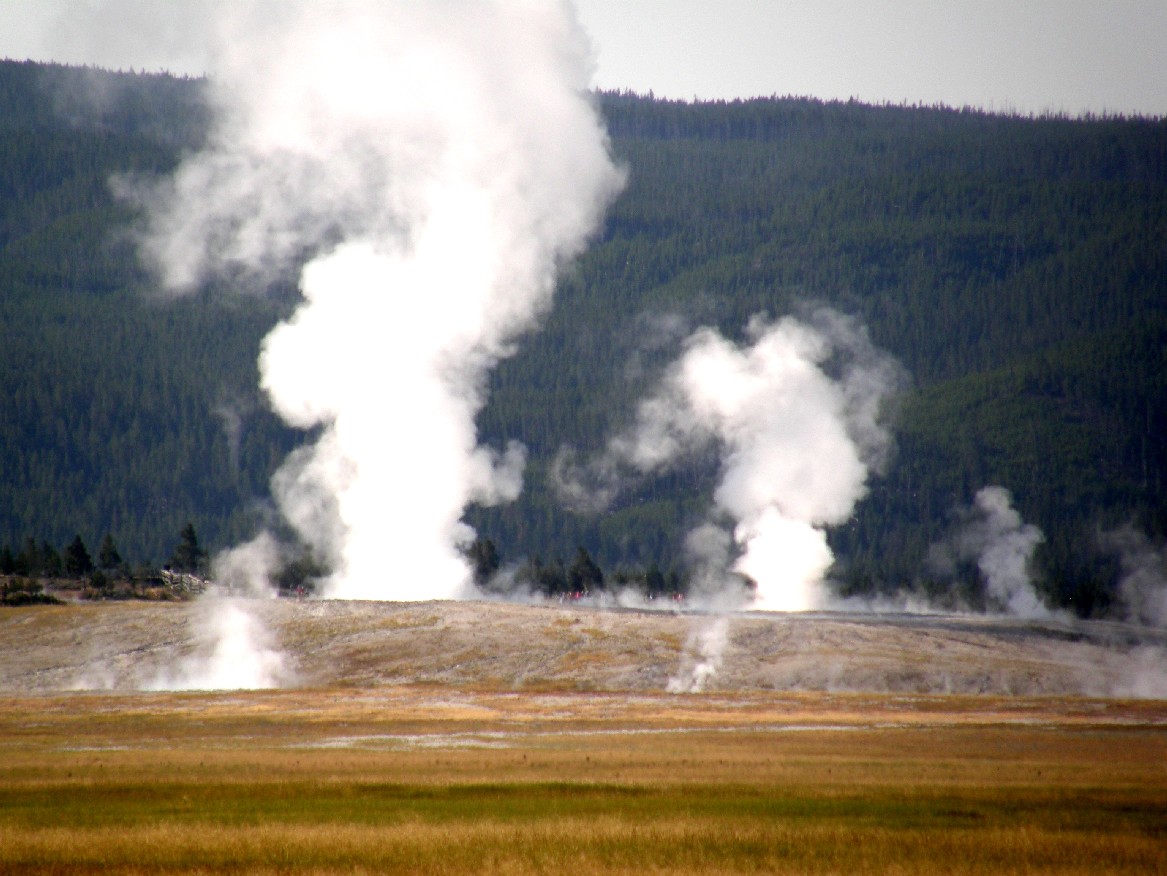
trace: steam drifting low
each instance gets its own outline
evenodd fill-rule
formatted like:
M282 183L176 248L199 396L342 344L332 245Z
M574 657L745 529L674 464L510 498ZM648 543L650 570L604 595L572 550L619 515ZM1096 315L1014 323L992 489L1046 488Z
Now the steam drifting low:
M196 626L197 651L177 663L171 670L162 672L141 687L150 690L214 690L259 689L280 687L294 680L287 657L275 647L265 626L237 601L214 595L201 601L201 615Z
M345 598L423 599L456 597L471 577L458 548L474 536L461 519L467 503L513 500L521 488L525 449L516 442L501 450L479 446L473 419L484 403L485 375L548 308L559 264L579 253L623 178L609 157L605 134L586 92L591 72L590 49L567 3L512 0L391 3L334 0L327 3L231 6L218 28L213 83L217 122L206 149L183 162L171 179L143 195L151 219L143 250L175 293L193 288L211 274L248 284L269 279L301 264L302 304L266 338L260 357L262 384L277 412L291 425L323 428L317 443L290 456L274 480L273 491L284 518L334 571L325 594ZM385 551L394 553L395 576L384 578Z

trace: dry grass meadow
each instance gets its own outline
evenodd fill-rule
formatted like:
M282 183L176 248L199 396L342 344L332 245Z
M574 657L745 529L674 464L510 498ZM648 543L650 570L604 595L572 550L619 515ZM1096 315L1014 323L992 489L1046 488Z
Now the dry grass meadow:
M646 688L586 690L553 674L528 687L501 681L495 668L475 680L453 682L334 683L281 690L219 693L69 692L8 683L0 695L0 874L766 873L789 874L1146 874L1167 872L1167 702L1043 694L785 691L738 688L679 695ZM0 614L0 634L24 625L54 637L47 616ZM539 630L579 626L535 611L527 616ZM605 619L584 613L582 625L612 634Z

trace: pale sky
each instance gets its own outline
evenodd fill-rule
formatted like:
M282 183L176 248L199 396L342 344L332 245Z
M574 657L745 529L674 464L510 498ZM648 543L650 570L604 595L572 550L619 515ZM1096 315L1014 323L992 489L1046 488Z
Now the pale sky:
M577 0L581 18L597 44L599 55L598 84L606 88L625 88L681 99L790 94L871 102L945 103L1026 112L1134 111L1167 117L1167 0L813 0Z
M706 0L577 0L579 16L599 52L596 85L682 99L726 98L789 94L873 102L939 103L1023 112L1134 112L1167 117L1167 0ZM0 56L115 67L200 73L199 34L206 7L190 0L0 0Z

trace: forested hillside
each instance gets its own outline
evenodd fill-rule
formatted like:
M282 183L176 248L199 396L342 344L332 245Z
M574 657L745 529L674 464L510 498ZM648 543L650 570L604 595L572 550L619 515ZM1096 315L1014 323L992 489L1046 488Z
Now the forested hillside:
M841 586L851 592L897 589L920 579L928 546L950 525L952 512L988 483L1010 488L1022 514L1046 533L1039 558L1046 590L1084 614L1103 609L1114 585L1114 564L1095 545L1095 532L1130 522L1156 539L1167 535L1167 127L1164 120L1021 118L939 108L879 107L788 98L692 104L610 93L599 96L617 153L630 178L593 247L566 271L547 325L496 371L479 428L492 444L518 437L532 450L525 490L517 504L468 514L506 560L571 558L582 544L602 566L679 564L678 541L703 506L712 471L648 482L603 516L585 516L560 508L546 480L548 465L563 445L594 449L627 420L660 365L675 355L686 330L708 324L739 338L749 317L824 303L864 321L875 343L898 357L911 381L896 411L896 455L849 525L832 532ZM128 208L113 200L108 180L119 173L164 173L206 130L197 81L0 62L0 526L0 544L19 545L29 536L63 545L77 532L94 545L109 531L132 559L162 561L188 519L212 549L245 535L263 518L267 478L300 436L278 425L258 394L254 362L260 338L292 302L287 292L243 299L216 288L178 302L161 301L134 260Z
M78 533L92 549L110 532L129 562L164 562L186 521L195 521L207 542L222 546L254 529L255 502L266 494L269 475L296 440L260 402L255 361L259 342L279 316L279 304L266 299L239 300L213 291L175 302L160 298L139 266L130 234L132 213L111 195L110 180L118 174L164 173L175 165L182 150L198 146L206 125L198 81L6 62L0 64L0 400L0 544L18 548L30 537L60 547Z

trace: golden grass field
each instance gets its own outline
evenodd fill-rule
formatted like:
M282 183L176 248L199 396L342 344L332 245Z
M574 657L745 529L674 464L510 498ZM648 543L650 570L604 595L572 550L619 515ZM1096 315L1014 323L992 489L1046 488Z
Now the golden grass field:
M189 605L66 606L0 611L0 874L368 874L415 873L1136 874L1167 873L1167 700L1090 697L1088 683L1113 685L1131 654L1141 675L1162 682L1160 651L1123 630L991 623L960 619L738 618L730 625L724 662L704 693L668 695L665 683L685 662L690 635L702 618L517 605L271 603L256 607L295 671L293 686L278 691L134 692L133 682L198 652L197 611ZM96 677L114 689L83 692L64 689Z
M226 693L86 693L10 696L0 700L0 874L706 873L1087 874L1162 873L1167 865L1167 703L1048 698L800 693L713 694L517 692L408 685L375 689L344 688Z

